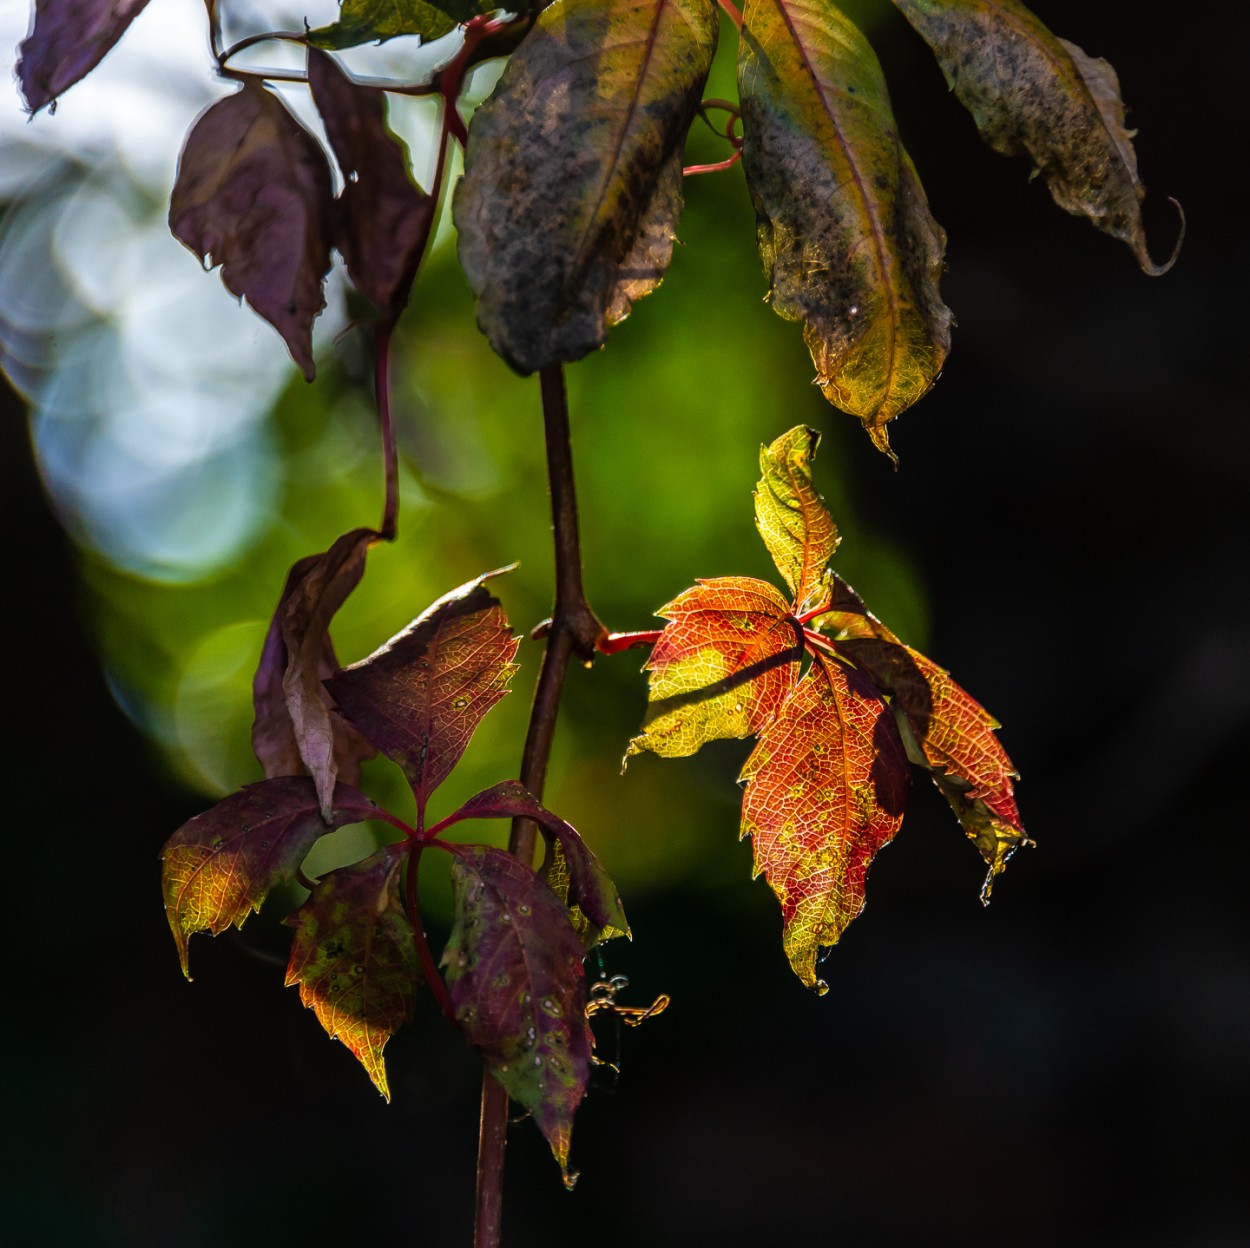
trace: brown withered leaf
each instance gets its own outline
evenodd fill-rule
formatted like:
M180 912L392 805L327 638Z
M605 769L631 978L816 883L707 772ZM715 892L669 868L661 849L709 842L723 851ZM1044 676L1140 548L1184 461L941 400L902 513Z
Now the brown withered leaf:
M496 351L518 372L530 374L561 361L575 361L604 343L608 328L624 318L635 301L658 285L669 263L681 200L681 150L715 51L718 22L712 0L586 0L549 6L512 57L492 97L476 111L470 125L464 176L456 189L453 206L461 262L477 301L477 321Z
M308 381L315 373L311 339L312 323L325 306L323 280L330 267L330 228L333 201L329 163L319 143L272 93L251 80L235 94L212 105L194 123L180 155L169 215L170 230L206 264L220 265L223 283L276 328Z
M757 216L757 239L774 311L787 319L800 320L825 398L862 421L876 446L891 455L886 424L929 391L949 351L951 317L938 292L946 236L932 217L915 171L900 145L880 63L861 33L836 7L821 0L747 0L737 73L742 107L743 164Z
M970 113L987 144L1001 154L1027 156L1045 180L1056 203L1070 213L1088 218L1097 228L1127 243L1144 272L1155 277L1170 269L1180 249L1184 228L1170 259L1159 265L1149 257L1140 208L1144 193L1116 73L1108 61L1088 56L1080 47L1057 37L1027 8L1016 0L893 0L898 8L934 51L949 85Z
M32 114L50 103L94 69L118 41L150 0L35 0L33 29L20 46L17 73L28 109Z
M312 96L325 124L327 137L345 179L334 223L333 242L343 256L352 283L380 310L383 327L391 327L405 305L432 226L434 201L413 182L407 147L387 128L385 94L357 85L328 54L310 47L308 57L308 78Z

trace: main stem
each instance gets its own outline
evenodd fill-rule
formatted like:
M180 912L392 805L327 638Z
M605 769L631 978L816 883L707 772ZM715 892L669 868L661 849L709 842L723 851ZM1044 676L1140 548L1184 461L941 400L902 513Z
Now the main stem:
M526 736L519 779L537 799L542 797L562 689L570 661L575 655L589 664L597 641L607 633L586 601L582 578L581 558L565 385L562 366L555 364L540 373L555 559L555 602ZM499 1248L509 1095L488 1071L483 1075L477 1180L475 1248ZM528 819L513 820L508 847L510 852L528 865L532 865L536 836L536 826Z

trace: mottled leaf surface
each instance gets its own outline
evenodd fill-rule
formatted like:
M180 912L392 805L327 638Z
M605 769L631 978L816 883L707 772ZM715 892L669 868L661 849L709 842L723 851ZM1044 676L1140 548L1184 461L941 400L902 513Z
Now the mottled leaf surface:
M486 589L483 576L448 593L370 657L343 670L325 684L340 710L367 738L402 768L413 790L421 821L428 797L447 776L462 755L481 719L504 695L517 666L513 663L518 644L497 599Z
M649 717L642 733L631 741L626 757L646 750L671 758L692 754L708 741L723 738L741 738L758 731L774 717L797 679L802 646L786 600L771 584L744 576L702 580L658 611L668 621L645 666L650 672Z
M542 879L513 856L491 847L458 847L452 868L454 921L442 961L455 1016L468 1040L481 1051L488 1068L515 1100L532 1114L566 1176L573 1114L585 1094L593 1039L586 1018L586 987L582 966L583 948L566 908Z
M617 889L597 858L571 825L545 808L519 781L507 780L474 796L444 822L448 823L477 818L528 818L537 824L551 846L559 846L567 876L567 903L581 912L591 926L591 943L630 933Z
M421 975L413 931L399 898L400 868L407 846L387 846L360 862L328 873L314 886L307 901L284 921L295 929L285 985L299 985L301 1001L314 1012L329 1036L341 1040L362 1064L380 1093L390 1100L383 1051L388 1040L411 1016Z
M17 73L28 109L32 114L47 105L91 71L119 40L136 16L146 7L148 0L35 0L33 29L20 46Z
M330 168L320 144L270 91L250 80L235 94L212 105L195 121L180 155L169 215L171 232L207 264L221 266L222 282L276 328L308 380L315 374L311 337L312 323L325 306L323 280L330 267L332 196Z
M822 497L812 485L811 460L821 439L818 431L799 425L760 451L761 477L754 494L757 529L791 592L798 611L824 594L826 568L839 542L838 533Z
M915 172L900 144L880 65L862 34L835 6L822 0L747 0L738 66L743 135L742 162L757 215L757 240L774 310L787 319L800 320L825 398L862 421L877 447L889 453L887 423L923 396L934 383L949 350L951 317L938 292L946 236L932 217Z
M1155 265L1148 253L1140 206L1144 193L1117 77L1108 61L1091 57L1074 44L1056 37L1028 8L1014 0L895 0L896 6L933 49L949 85L973 117L984 140L1000 154L1027 156L1046 182L1056 203L1072 214L1088 218L1099 229L1127 243L1145 272L1157 276L1170 269L1177 252L1163 265Z
M399 36L416 35L427 41L449 33L456 25L466 23L474 16L501 7L488 0L341 0L339 21L311 31L307 35L307 42L316 48L344 49L368 42L382 42Z
M308 77L313 98L324 122L329 142L345 179L334 223L333 242L343 256L352 283L380 310L383 326L391 326L405 305L432 224L434 201L413 182L407 148L387 127L385 94L359 86L325 53L312 48L308 57Z
M470 125L463 180L457 186L453 206L461 262L477 301L477 321L496 351L517 371L528 374L562 361L574 361L603 344L609 327L626 317L633 303L660 283L670 259L681 202L681 150L715 51L718 21L712 0L586 0L549 6L511 58L492 96L476 111Z
M166 914L177 945L183 972L188 975L188 937L203 930L217 935L232 924L239 928L253 911L257 911L274 885L292 878L316 840L331 829L373 818L377 808L367 797L346 785L337 786L328 818L323 817L314 784L307 777L283 777L248 785L175 831L162 850L162 884Z
M864 676L817 652L808 671L776 719L763 733L739 777L745 784L740 835L752 837L756 875L763 873L783 907L783 947L799 979L822 994L827 988L814 972L821 949L833 945L863 908L866 873L876 853L893 838L901 823L907 784L906 760L890 710Z

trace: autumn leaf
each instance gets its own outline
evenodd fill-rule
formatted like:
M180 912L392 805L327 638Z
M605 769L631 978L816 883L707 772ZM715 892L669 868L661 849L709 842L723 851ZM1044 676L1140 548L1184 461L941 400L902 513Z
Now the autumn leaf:
M307 380L315 373L311 339L312 323L325 306L323 280L330 267L331 177L327 159L319 143L270 91L250 80L235 94L214 104L197 118L183 146L171 199L169 222L172 233L207 265L220 265L224 284L278 330Z
M1027 156L1044 178L1056 203L1071 214L1086 217L1099 229L1127 243L1145 273L1160 276L1174 264L1182 240L1165 263L1157 266L1149 257L1140 208L1144 193L1116 73L1107 61L1090 57L1076 45L1057 37L1018 0L895 0L896 6L933 50L950 87L972 115L984 140L1000 154Z
M604 343L608 328L625 318L635 301L658 286L669 264L682 197L682 147L715 51L718 23L712 0L587 0L548 6L509 61L492 96L473 114L462 177L452 203L461 263L477 301L477 320L495 350L518 372L527 373L580 358Z
M499 603L483 585L493 573L489 573L448 593L370 657L344 669L325 683L338 709L376 746L402 768L416 797L420 829L427 799L456 765L484 714L502 698L517 667L513 662L518 645Z
M345 179L332 239L343 257L353 284L379 309L384 327L392 325L405 305L430 231L434 208L432 199L413 183L407 147L387 128L384 93L357 85L329 55L312 48L308 56L308 77L312 96L325 124L328 139Z
M283 922L295 928L285 986L299 985L302 1003L313 1010L329 1036L341 1040L358 1059L383 1097L391 1099L382 1052L387 1041L411 1016L421 975L412 929L399 898L400 867L408 847L403 843L384 847L363 861L328 873L312 889L308 900Z
M671 622L661 632L645 667L650 671L649 717L643 733L631 740L626 757L648 750L666 757L689 756L709 740L744 737L758 731L775 716L796 682L802 645L799 627L791 616L789 604L771 584L748 577L726 577L702 580L657 612Z
M771 556L790 589L799 613L813 600L825 594L825 571L840 539L826 505L812 484L811 461L821 438L818 431L800 425L760 450L761 479L754 493L757 528Z
M149 0L35 0L33 30L20 46L17 73L28 109L32 114L50 103L93 70L118 41Z
M822 0L748 0L737 66L742 113L743 165L757 217L758 244L774 311L787 319L800 320L825 398L862 421L877 447L890 454L887 423L922 397L934 383L949 350L951 317L938 292L946 236L933 219L912 164L900 144L880 65L864 37L837 7Z
M756 876L763 873L782 905L784 950L801 982L823 994L828 986L816 977L815 968L820 949L833 945L863 908L866 873L876 853L893 838L902 821L907 782L906 759L891 715L881 696L860 673L817 651L808 671L773 723L767 726L739 776L745 784L740 837L752 836Z
M250 784L181 826L161 850L162 882L166 913L178 950L183 972L189 978L187 941L195 932L208 931L216 936L232 924L239 927L262 903L275 885L292 878L316 840L331 829L375 818L378 808L364 795L342 783L336 787L329 815L324 818L313 782L305 777L283 777Z
M445 825L477 818L528 818L538 826L547 840L549 857L543 875L552 883L549 866L558 850L567 878L567 892L563 899L587 921L588 926L584 934L588 947L618 935L630 936L630 932L617 889L597 858L572 826L545 808L519 781L507 780L473 796L441 824ZM576 913L573 924L582 930ZM552 885L559 896L562 890Z
M456 846L452 869L454 923L442 959L455 1016L469 1042L480 1050L488 1068L512 1098L532 1114L571 1187L568 1157L573 1115L585 1093L593 1042L586 1016L586 989L582 963L584 949L571 923L568 910L541 878L509 853L491 847Z
M399 36L416 35L427 41L439 38L479 14L501 7L486 0L341 0L339 21L311 31L306 35L307 43L316 48L344 49L368 42L382 42Z

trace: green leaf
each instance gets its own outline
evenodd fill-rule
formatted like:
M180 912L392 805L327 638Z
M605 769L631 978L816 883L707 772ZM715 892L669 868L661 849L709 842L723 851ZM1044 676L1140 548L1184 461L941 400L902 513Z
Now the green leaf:
M307 901L284 921L295 929L285 986L299 985L302 1003L312 1009L330 1037L340 1039L358 1059L383 1097L391 1099L382 1052L388 1040L411 1016L421 974L411 926L399 898L400 866L409 847L404 843L385 847L359 863L326 874L313 888Z
M323 49L343 49L371 41L382 42L399 36L416 35L427 41L441 37L478 14L490 12L501 6L486 0L342 0L338 22L310 31L306 36L308 44Z
M1170 269L1180 249L1181 239L1166 263L1155 265L1148 253L1140 207L1144 194L1115 70L1105 60L1089 57L1080 47L1057 37L1018 0L893 0L900 11L934 51L949 85L970 113L987 144L1000 154L1028 156L1045 180L1056 203L1070 213L1088 218L1097 228L1127 243L1145 273L1158 276Z
M477 301L477 320L496 352L521 374L580 358L604 343L608 328L625 318L635 301L658 286L669 263L682 199L682 147L715 51L718 23L712 0L583 0L549 6L512 57L493 95L473 114L462 177L453 204L461 262Z
M772 559L791 590L796 610L801 613L806 606L825 592L825 571L840 539L824 500L812 484L811 465L821 434L807 426L797 426L760 451L761 478L754 493L756 525Z
M938 292L946 235L933 219L913 166L900 144L880 65L860 31L828 0L748 0L737 68L742 111L743 164L757 216L757 240L774 310L786 319L800 320L825 398L862 421L877 447L890 454L886 424L930 389L949 351L951 317Z

